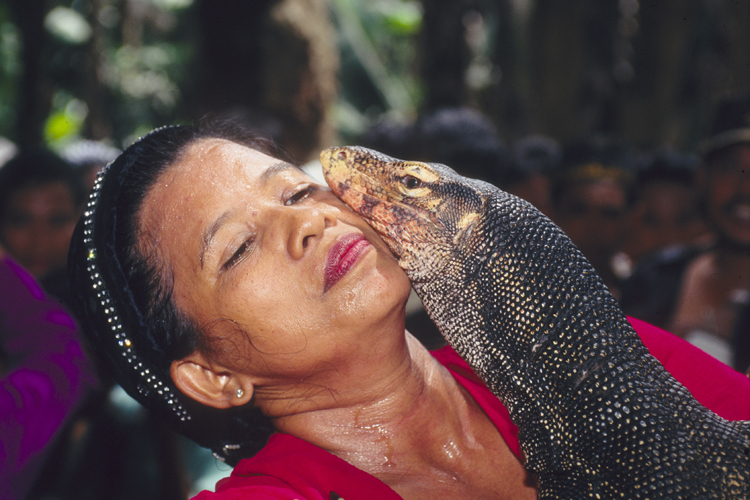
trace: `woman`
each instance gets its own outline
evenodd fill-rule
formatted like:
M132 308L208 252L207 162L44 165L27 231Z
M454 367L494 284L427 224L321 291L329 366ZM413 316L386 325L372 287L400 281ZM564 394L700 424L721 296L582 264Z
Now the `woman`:
M122 385L145 405L169 418L175 427L233 465L244 458L214 494L205 491L198 498L412 499L417 498L536 498L533 478L523 469L520 449L506 410L449 348L430 354L404 328L404 308L410 284L383 242L368 225L330 193L263 145L227 129L174 127L156 130L127 149L101 176L75 234L71 253L72 281L79 294L79 309L96 348L109 359ZM740 390L750 394L747 380L688 351L691 358L674 369L687 379L697 363L720 372L722 392L696 376L692 390L708 405L727 418L750 418L750 404L734 397ZM647 325L637 325L656 357L668 357L686 347Z

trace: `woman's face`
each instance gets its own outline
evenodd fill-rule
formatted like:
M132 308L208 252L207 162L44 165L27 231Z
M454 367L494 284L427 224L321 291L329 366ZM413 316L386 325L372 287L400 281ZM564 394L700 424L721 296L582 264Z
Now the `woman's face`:
M36 277L41 279L52 272L65 269L70 240L80 212L67 185L63 182L55 182L48 184L29 186L13 194L7 202L6 218L0 222L0 239L10 253Z
M750 247L750 144L741 144L730 147L719 157L714 160L707 167L705 190L705 195L708 218L720 234L726 239L745 248Z
M403 319L403 310L411 285L389 250L371 227L349 209L326 188L316 184L299 169L251 149L220 139L204 139L189 146L177 165L166 171L147 194L139 216L144 233L139 241L155 241L158 257L174 275L174 302L213 338L221 363L231 369L253 374L263 384L285 379L297 381L376 354L378 344L386 341L376 334Z
M609 259L618 251L621 244L624 216L627 206L626 191L614 181L605 179L578 183L569 187L561 198L555 213L556 221L571 239L594 265L595 267L608 265Z

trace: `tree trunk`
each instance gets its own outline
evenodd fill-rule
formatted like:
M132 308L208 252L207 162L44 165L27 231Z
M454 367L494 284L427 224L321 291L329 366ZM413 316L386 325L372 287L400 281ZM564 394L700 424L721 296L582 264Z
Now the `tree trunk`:
M277 140L296 160L305 161L317 156L319 150L333 142L333 128L328 117L328 111L337 91L336 74L338 67L338 53L335 43L335 33L325 0L199 0L198 17L202 33L200 61L201 74L194 106L197 118L207 113L233 117Z
M470 54L466 41L464 22L464 16L471 6L471 0L422 0L424 11L421 38L421 73L424 83L425 93L423 107L426 112L441 107L452 107L466 105L468 97L465 75L470 61Z
M38 146L42 143L44 123L51 108L52 84L46 80L43 69L43 57L47 34L43 26L44 19L47 12L47 2L43 0L10 0L9 4L21 35L23 60L23 68L19 83L19 100L16 108L17 122L15 134L12 138L20 148L26 148Z

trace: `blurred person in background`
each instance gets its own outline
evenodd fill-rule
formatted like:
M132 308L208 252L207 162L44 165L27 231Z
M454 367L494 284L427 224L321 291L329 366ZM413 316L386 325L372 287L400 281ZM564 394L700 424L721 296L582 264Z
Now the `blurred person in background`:
M75 169L60 157L49 151L48 150L20 151L0 169L0 242L9 254L33 275L42 285L44 289L64 303L69 304L69 293L66 274L67 254L71 236L81 211L86 191Z
M640 266L625 285L622 302L625 312L667 329L744 373L750 365L750 322L747 311L750 301L750 97L746 94L727 97L718 104L708 138L701 148L702 163L696 179L707 224L715 234L715 241L710 245L689 248L675 255L658 256Z
M693 154L682 154L668 148L664 148L646 155L639 170L634 191L636 199L628 218L628 236L623 247L623 251L630 261L631 270L643 259L657 252L673 253L702 241L708 241L710 234L699 208L695 177L700 160L698 156Z
M416 157L417 149L415 142L415 126L413 121L397 120L387 116L380 119L367 128L361 136L357 139L356 143L364 147L375 150L396 158L403 159ZM322 173L321 174L321 180L323 180Z
M9 256L0 245L0 500L19 500L27 498L34 484L45 481L43 466L55 444L65 434L64 430L96 385L93 368L85 356L75 321L55 300L46 295L31 275ZM64 467L62 463L55 463L56 468Z
M44 448L45 460L34 461L34 470L40 471L26 499L93 500L106 497L113 499L138 497L144 500L186 497L184 464L174 458L181 454L176 434L162 425L113 384L107 372L98 371L101 382L97 391L88 391L85 398L70 400L70 414L56 417L63 430L47 430L38 430L40 438L45 435L52 442ZM14 260L29 272L51 299L69 308L71 299L67 275L67 257L71 236L87 194L93 184L89 184L103 166L117 156L118 150L86 140L61 152L69 161L48 150L21 150L0 169L0 243ZM29 360L43 359L51 349L60 349L54 336L46 337L44 329L24 334L24 354ZM44 410L31 399L23 399L16 411L30 421L42 419ZM7 296L19 295L18 287L13 288L13 282L2 279L0 286ZM134 476L141 478L138 482L129 481ZM9 317L14 306L5 311ZM59 384L66 382L62 373ZM52 415L58 410L50 405Z
M540 135L529 135L522 138L515 143L512 150L513 160L511 164L513 168L507 174L503 189L531 203L543 213L549 217L552 213L550 196L551 186L550 176L557 170L561 156L561 149L559 143L551 137Z
M591 263L615 297L620 295L621 276L617 261L624 240L626 215L631 206L635 159L634 151L625 142L616 137L596 134L581 140L564 144L560 166L554 176L551 190L552 218L568 235Z
M510 159L509 152L495 126L488 117L476 110L466 107L446 107L425 113L415 122L413 137L413 155L403 159L423 161L447 165L464 176L485 181L497 186L503 183L503 175Z

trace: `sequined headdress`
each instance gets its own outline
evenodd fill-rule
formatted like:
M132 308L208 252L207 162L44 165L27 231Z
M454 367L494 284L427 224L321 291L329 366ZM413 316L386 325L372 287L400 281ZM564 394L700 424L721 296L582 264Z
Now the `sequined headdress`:
M117 288L109 289L105 283L105 275L107 271L112 272L117 268L104 269L98 263L102 258L112 262L118 260L111 255L106 255L108 249L112 249L111 245L104 245L101 259L97 246L94 242L95 218L105 172L99 174L83 215L83 244L85 248L87 264L86 269L89 280L88 286L95 297L90 297L97 303L89 305L96 308L103 322L106 322L105 330L109 330L107 337L115 344L114 349L119 352L123 360L121 364L131 370L134 378L140 378L141 382L136 385L137 391L147 398L152 391L158 393L176 418L183 422L192 418L184 408L170 383L166 383L136 353L136 347L126 331L117 304L122 302L121 289ZM146 325L133 325L137 328L146 328ZM111 163L105 170L109 170Z
M148 152L146 144L165 140L174 142L177 135L185 144L204 135L191 127L166 127L154 131L132 145L100 172L72 239L69 260L70 280L78 316L95 352L110 369L115 380L135 399L148 409L167 419L174 428L204 446L212 449L218 458L233 463L244 456L252 455L264 444L272 429L267 419L254 408L219 410L201 405L181 393L174 384L169 373L170 356L155 338L153 325L149 324L139 306L121 258L118 254L122 230L117 223L124 210L132 209L123 188L130 176L139 176L133 172Z

